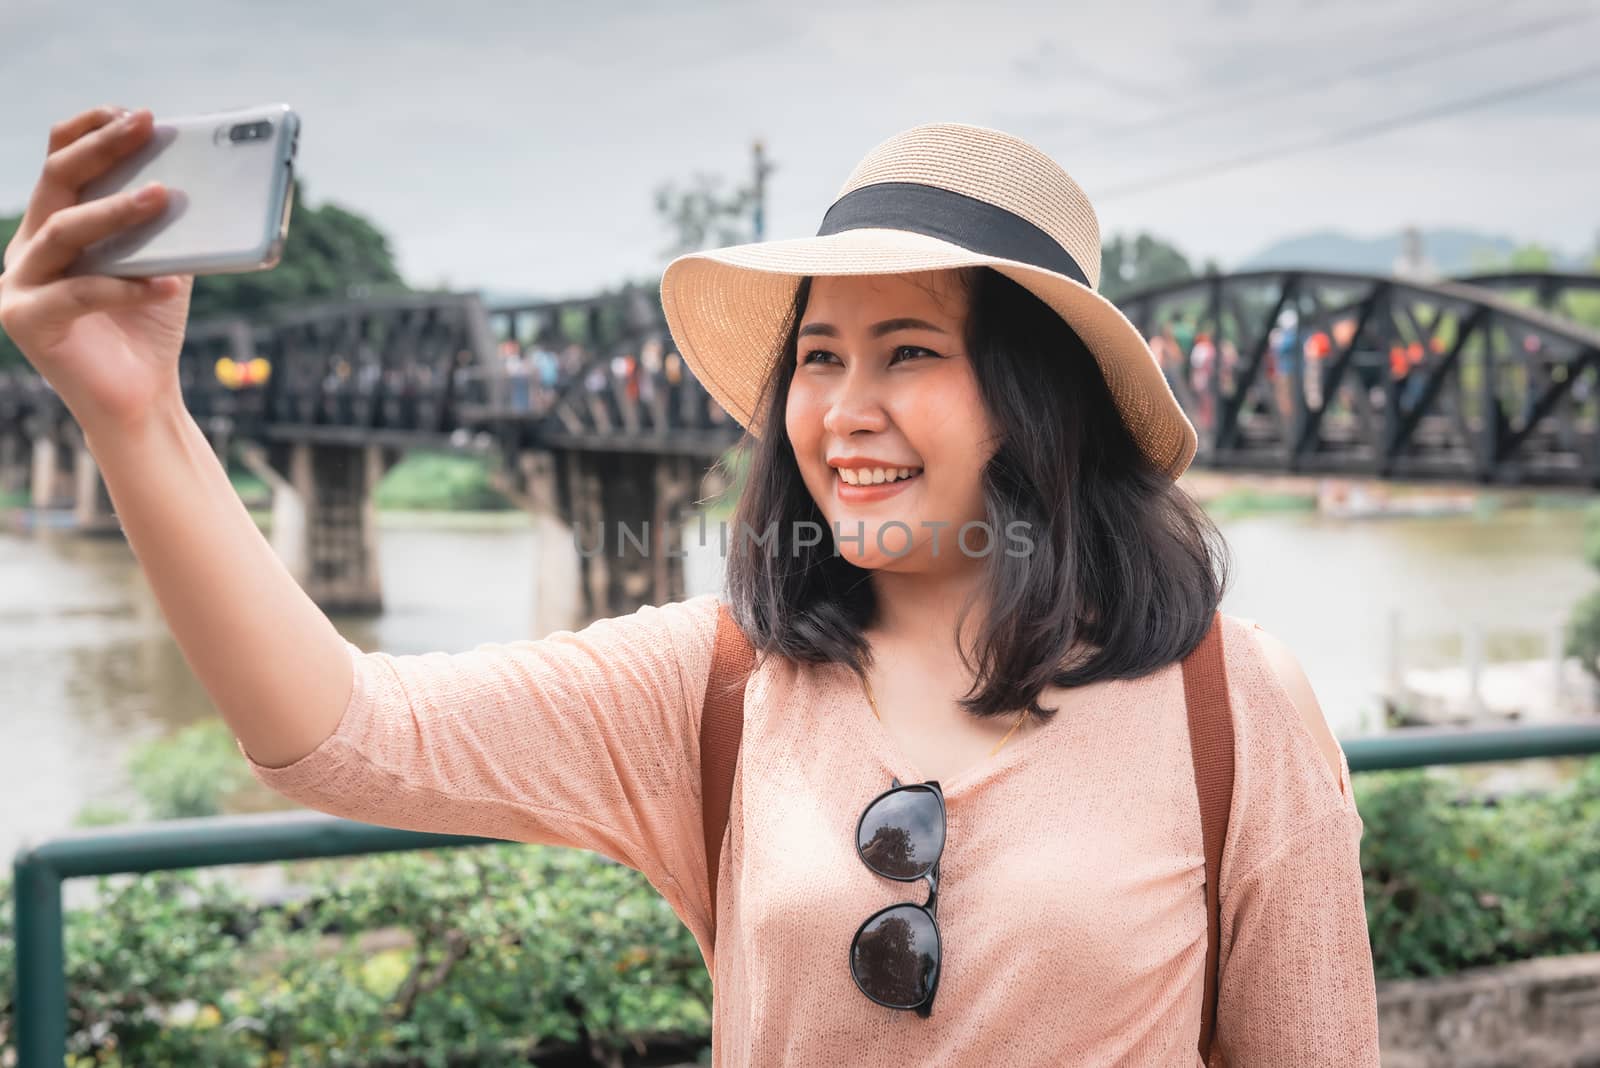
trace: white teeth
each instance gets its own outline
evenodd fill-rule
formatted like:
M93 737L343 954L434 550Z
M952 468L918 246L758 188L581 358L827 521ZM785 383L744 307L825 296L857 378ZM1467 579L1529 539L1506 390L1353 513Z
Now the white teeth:
M841 480L850 485L874 485L911 477L919 469L907 468L889 468L857 469L841 467L837 469Z

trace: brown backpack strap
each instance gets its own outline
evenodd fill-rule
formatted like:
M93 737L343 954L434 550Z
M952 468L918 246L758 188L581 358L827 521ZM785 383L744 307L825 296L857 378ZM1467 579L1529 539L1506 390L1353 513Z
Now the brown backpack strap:
M733 779L742 737L744 688L754 662L754 649L735 622L726 605L719 601L715 643L701 719L700 746L703 824L711 907L711 934L714 945L717 919L717 890L721 848L729 818Z
M1232 796L1234 765L1234 737L1223 654L1221 614L1216 612L1205 638L1182 662L1194 770L1199 800L1206 874L1205 878L1208 942L1201 1027L1198 1048L1202 1063L1209 1065L1216 1028L1220 914L1219 873Z

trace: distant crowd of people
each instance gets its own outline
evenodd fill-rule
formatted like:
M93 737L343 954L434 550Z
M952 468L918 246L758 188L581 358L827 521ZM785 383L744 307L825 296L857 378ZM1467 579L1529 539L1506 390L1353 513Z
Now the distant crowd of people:
M1234 394L1241 356L1233 340L1224 336L1220 341L1196 316L1181 313L1165 321L1148 342L1171 387L1180 398L1188 391L1196 426L1209 429L1215 425L1215 396ZM1326 328L1303 325L1295 308L1284 309L1268 334L1262 374L1271 387L1279 413L1288 421L1295 405L1294 384L1300 382L1306 407L1319 410L1324 404L1330 356L1350 348L1358 326L1355 314L1342 316ZM1374 408L1382 408L1386 402L1385 372L1399 384L1402 405L1409 408L1419 400L1427 376L1420 372L1429 354L1444 351L1440 337L1435 332L1426 341L1394 341L1386 354L1374 346L1358 346L1351 354L1353 375L1362 388L1370 392ZM1213 376L1220 376L1220 391L1213 391Z
M521 412L546 410L553 401L561 382L579 369L585 357L582 348L573 342L559 348L551 337L543 335L526 349L515 339L504 339L499 346L502 367L509 389L509 401L512 409Z
M508 388L508 400L511 411L544 414L555 401L564 383L582 374L584 394L599 423L607 425L643 407L664 416L667 411L677 411L691 423L700 422L701 412L684 412L685 404L704 404L703 422L716 425L731 418L704 390L693 390L695 400L684 401L685 385L693 379L680 353L668 347L659 335L646 339L635 352L628 349L592 363L584 347L572 342L558 349L551 336L543 335L526 347L514 337L500 341L499 352ZM615 402L615 409L607 404L608 393Z

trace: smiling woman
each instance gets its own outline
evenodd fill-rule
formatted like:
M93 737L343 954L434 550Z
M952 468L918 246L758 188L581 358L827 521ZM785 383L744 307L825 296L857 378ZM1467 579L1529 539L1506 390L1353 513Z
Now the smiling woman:
M690 368L746 427L724 615L755 654L722 865L707 872L718 981L742 984L721 1012L719 1063L1035 1064L1376 1064L1376 1009L1358 860L1359 825L1343 756L1291 654L1257 627L1217 613L1227 574L1225 545L1205 515L1175 482L1194 454L1195 434L1138 331L1095 290L1100 259L1095 213L1076 183L1034 147L997 131L948 122L912 128L876 147L848 179L814 237L690 253L670 265L661 285L666 314ZM868 845L932 858L907 868L929 884L927 904L895 903L894 889L872 889L873 852L840 852L838 835L855 817L878 828ZM826 981L841 945L864 1000L915 1016L876 1017ZM1214 791L1209 759L1226 752L1240 791ZM824 984L779 999L780 973L823 976ZM889 803L909 814L887 829L873 814ZM1221 712L1197 695L1221 675ZM941 987L945 1024L931 1009Z

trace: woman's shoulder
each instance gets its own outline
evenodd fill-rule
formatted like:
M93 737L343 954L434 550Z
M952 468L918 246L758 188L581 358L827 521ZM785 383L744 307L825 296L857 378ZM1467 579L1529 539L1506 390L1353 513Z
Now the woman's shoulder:
M1346 759L1305 670L1291 647L1253 618L1222 613L1224 658L1238 739L1242 745L1273 754L1278 763L1308 765L1304 772L1312 779L1309 789L1349 802L1349 774Z
M563 629L548 633L542 641L575 648L623 670L667 658L676 662L685 680L702 679L710 664L718 625L719 597L715 594L703 594L659 604L644 604L629 612L600 617L576 629Z
M630 613L623 613L598 619L590 627L642 629L665 629L690 635L703 633L708 639L714 635L721 602L719 593L705 593L659 604L643 604Z
M1300 662L1289 646L1254 619L1224 613L1222 621L1225 665L1234 731L1234 793L1223 860L1222 892L1225 900L1250 876L1276 870L1276 863L1290 854L1321 855L1324 849L1356 849L1364 829L1351 788L1349 766Z

